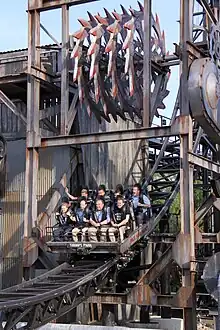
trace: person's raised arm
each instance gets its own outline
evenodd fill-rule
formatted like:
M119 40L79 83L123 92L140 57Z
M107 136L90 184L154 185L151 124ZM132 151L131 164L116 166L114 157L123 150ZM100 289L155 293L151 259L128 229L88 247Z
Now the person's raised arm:
M69 190L66 186L65 191L66 195L72 200L77 200L78 198L74 196L69 193Z

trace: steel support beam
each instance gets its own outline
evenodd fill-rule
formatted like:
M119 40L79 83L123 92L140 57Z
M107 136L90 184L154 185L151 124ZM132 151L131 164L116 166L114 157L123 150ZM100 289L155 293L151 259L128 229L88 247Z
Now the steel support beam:
M212 23L217 24L217 20L208 2L206 1L208 0L199 0L199 1L201 5L204 9L207 15L212 22Z
M62 60L61 81L61 126L60 131L61 135L65 135L68 134L68 121L69 99L69 71L68 67L69 49L69 8L66 4L62 6Z
M83 4L91 2L97 1L99 0L50 0L29 0L28 9L29 11L36 10L40 11L44 11L61 8L63 5L70 6L81 4Z
M151 5L151 0L144 0L144 50L143 71L144 75L143 76L143 126L145 127L149 127L151 114L151 28L152 20L151 13L152 13L151 9L152 3Z
M216 173L219 174L220 172L220 164L212 161L204 157L196 155L193 153L188 153L188 158L190 163L201 167Z
M6 106L7 107L26 125L27 121L24 115L19 111L14 103L0 90L0 101L4 103Z
M194 302L191 306L187 306L183 309L184 323L184 330L197 330L196 319L196 304L195 281L195 272L194 265L190 259L195 259L194 228L194 205L193 182L193 166L190 166L188 159L187 150L192 150L193 146L192 131L192 121L189 125L189 135L180 135L180 196L181 218L181 233L185 236L190 237L190 248L189 260L182 265L183 269L182 274L183 272L182 283L183 287L191 289L192 299ZM180 115L189 116L190 119L188 92L188 82L189 58L187 50L187 42L192 40L193 9L194 1L192 0L180 0L180 45L181 51L180 74Z
M40 145L39 116L40 94L40 83L38 79L32 75L32 66L36 66L40 67L40 52L37 47L40 43L40 14L35 11L33 12L28 12L28 34L29 38L28 43L28 71L27 94L27 131L26 146L27 144L26 153L26 167L25 190L25 205L24 228L24 251L27 251L28 240L31 235L31 230L37 219L37 187L39 158L38 149ZM36 255L36 250L32 254L31 260L26 260L28 256L25 254L25 264L31 264L35 261Z
M111 131L94 133L74 135L64 136L51 137L47 138L42 138L41 143L41 148L48 147L52 147L66 145L78 145L99 143L112 142L125 141L143 139L148 139L156 137L154 136L160 137L175 136L180 134L184 135L188 133L189 123L189 118L183 116L182 118L178 118L172 126L156 127L145 128L135 129L116 131Z
M67 133L69 134L70 132L74 121L77 113L77 109L76 107L78 99L78 90L76 91L70 106L68 113L68 126Z

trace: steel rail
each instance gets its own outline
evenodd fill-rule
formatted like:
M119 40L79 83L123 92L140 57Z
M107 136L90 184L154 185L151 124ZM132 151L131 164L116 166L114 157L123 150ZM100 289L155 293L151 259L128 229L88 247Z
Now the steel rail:
M100 267L91 272L87 275L81 279L79 279L69 284L64 285L59 288L51 289L44 293L40 293L35 296L25 298L21 299L11 300L7 302L0 302L0 310L18 308L18 307L29 306L37 303L41 301L45 301L57 296L60 293L64 294L69 292L81 286L95 278L97 276L109 269L114 265L117 263L118 259L117 257L112 260L110 260L106 263ZM27 287L32 284L38 282L36 281L32 280L26 282L26 287ZM19 285L18 285L15 292L13 292L13 287L9 288L12 290L6 292L8 293L11 292L12 294L17 292L16 291L19 289ZM5 291L0 291L0 300L1 298L1 294L3 295ZM44 279L48 278L48 276L46 272ZM24 288L23 283L22 285L21 283L20 288ZM73 270L73 267L69 267L72 268ZM43 279L43 277L40 278ZM60 267L59 265L58 268Z

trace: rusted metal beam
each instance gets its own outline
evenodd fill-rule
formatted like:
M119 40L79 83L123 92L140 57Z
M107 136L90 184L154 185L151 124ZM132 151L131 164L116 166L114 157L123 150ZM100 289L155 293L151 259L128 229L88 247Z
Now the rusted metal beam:
M90 297L88 300L89 303L111 304L115 304L117 305L122 304L127 304L143 306L149 305L154 306L171 306L171 303L173 299L173 296L163 295L158 294L153 291L150 287L145 285L146 286L138 287L135 291L135 295L131 294L132 293L124 294L114 294L98 293L95 295Z
M220 172L220 164L212 161L204 157L197 155L196 155L193 153L189 152L188 154L188 158L190 163L201 167L211 171L219 174Z
M52 147L66 145L72 145L89 144L110 142L127 141L131 140L146 139L154 138L155 136L160 137L174 136L176 135L183 134L183 135L188 133L189 126L188 123L188 117L183 117L177 119L175 123L171 126L157 127L134 129L118 131L101 132L95 133L83 134L68 136L62 136L46 138L42 138L41 147Z
M206 200L204 202L198 209L196 212L195 219L195 226L201 219L205 218L204 217L212 207L213 207L214 203L217 199L213 194L210 194Z
M192 288L190 287L187 288L181 287L179 291L174 295L162 295L158 293L155 289L153 289L148 285L144 285L142 286L137 286L133 289L127 294L115 294L97 293L93 296L92 296L87 300L89 303L112 304L120 305L127 304L142 306L150 305L153 306L164 306L178 308L184 308L188 306L192 306L193 301L191 297L192 293Z
M60 134L64 135L68 134L68 121L69 99L69 71L68 67L69 49L69 8L66 4L62 6L62 54L61 58L62 58L61 80L61 119Z
M29 0L28 5L28 10L30 11L34 10L43 11L61 8L64 5L71 6L75 5L88 3L96 1L100 1L98 0Z
M184 290L190 289L190 296L194 303L187 303L183 310L184 328L185 329L197 330L196 319L196 297L194 288L195 286L195 271L194 264L190 261L195 259L194 225L194 202L193 179L193 166L190 166L188 159L187 151L193 149L192 120L189 123L189 135L180 135L180 196L181 218L181 234L183 239L182 243L185 243L185 237L188 241L185 252L183 246L180 246L180 252L176 251L177 254L175 259L182 268L182 286L186 289ZM190 62L187 45L187 41L192 42L193 28L193 16L194 0L180 0L180 50L181 54L180 61L180 115L190 115L189 106L188 83L188 74Z
M150 120L151 114L151 36L152 14L151 7L152 5L151 0L144 0L144 47L143 74L143 126L145 127L149 127Z
M32 74L32 66L40 67L40 51L35 47L40 44L40 14L35 11L28 14L28 72L27 95L27 124L26 147L26 166L25 189L25 204L24 227L24 264L30 266L35 262L38 254L38 249L35 243L30 245L29 237L31 237L32 226L33 228L37 219L37 185L38 175L39 157L38 148L40 144L39 114L40 94L40 82Z
M70 106L68 113L68 125L67 134L69 134L74 121L77 113L77 109L76 106L78 99L78 90L76 91Z
M42 120L49 117L52 117L60 113L60 104L56 104L58 105L54 105L44 109L40 110L40 120Z
M26 118L21 112L22 111L19 111L17 107L0 89L0 101L4 103L6 106L7 107L19 118L26 124L27 123L27 119Z
M47 34L58 47L58 48L62 48L60 44L52 34L46 29L42 23L40 23L40 26L43 31Z
M151 267L139 280L137 285L141 285L146 284L151 285L157 278L161 276L167 266L172 262L173 258L172 250L172 246L170 246L163 254Z
M52 80L53 76L49 75L46 71L46 70L41 69L39 64L39 66L31 66L31 68L30 68L25 71L27 74L31 74L33 76L38 79L46 82L52 84Z
M206 13L212 22L212 23L217 24L217 20L210 6L207 1L208 0L199 0L199 1L201 5L204 9Z

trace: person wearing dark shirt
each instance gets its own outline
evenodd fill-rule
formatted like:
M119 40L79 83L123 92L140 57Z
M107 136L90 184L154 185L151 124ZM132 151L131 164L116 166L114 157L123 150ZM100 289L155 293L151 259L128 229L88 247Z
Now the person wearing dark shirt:
M71 231L74 225L75 220L73 211L71 209L70 204L67 198L63 198L62 201L62 203L58 211L57 213L56 211L56 216L57 224L53 231L53 236L55 241L63 241L68 235Z
M92 213L90 219L90 225L91 225L88 230L89 241L93 242L97 242L98 241L97 236L98 229L100 232L100 242L106 242L107 238L107 232L109 228L110 222L110 208L105 206L104 200L102 198L98 198L96 201L96 208Z
M82 233L81 240L84 241L85 241L85 236L88 230L88 226L90 221L90 213L88 207L87 201L85 197L82 197L80 201L80 207L76 209L75 216L75 226L73 230L72 231L73 242L78 242L78 234L81 233Z
M124 202L124 201L123 197L119 195L118 197L117 195L117 205L113 207L112 214L112 218L111 223L112 227L109 228L109 237L111 242L115 242L116 241L115 234L119 233L121 243L124 239L124 235L130 219L130 213L129 208Z
M111 196L110 198L109 194L106 193L106 189L105 185L101 184L102 185L99 185L98 189L97 198L102 198L104 200L106 208L107 207L111 207L112 203Z
M135 184L133 187L133 194L131 199L132 201L133 208L134 214L136 221L137 226L139 226L146 222L147 218L147 211L150 207L151 209L151 204L149 198L145 195L141 193L141 187L139 184Z

